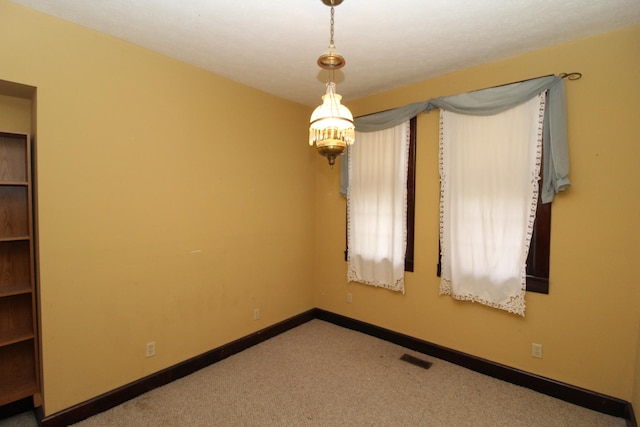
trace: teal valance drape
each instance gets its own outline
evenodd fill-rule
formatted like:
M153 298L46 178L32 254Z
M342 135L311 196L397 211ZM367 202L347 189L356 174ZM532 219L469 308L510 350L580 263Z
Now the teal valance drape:
M355 118L356 132L372 132L393 127L416 116L420 113L427 113L434 109L443 109L461 114L476 115L493 115L512 108L525 102L543 92L547 91L547 97L544 121L543 148L543 170L541 199L543 203L551 202L555 194L569 188L569 159L566 118L566 105L564 81L560 76L546 76L521 82L445 97L440 97L369 115ZM341 161L341 193L346 196L348 182L348 163L346 158ZM349 150L344 156L348 156Z

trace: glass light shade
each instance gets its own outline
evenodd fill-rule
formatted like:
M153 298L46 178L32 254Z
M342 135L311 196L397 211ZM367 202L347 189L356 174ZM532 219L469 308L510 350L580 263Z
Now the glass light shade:
M353 144L355 137L355 128L352 115L348 108L341 104L341 95L335 93L335 83L331 82L327 84L327 91L322 97L323 103L315 109L311 116L310 123L309 144L313 146L315 144L319 153L327 158L331 167L335 162L335 158L340 155L345 151L347 145Z

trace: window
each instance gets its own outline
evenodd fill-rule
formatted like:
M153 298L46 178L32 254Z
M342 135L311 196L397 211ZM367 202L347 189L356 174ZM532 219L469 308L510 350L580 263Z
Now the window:
M409 159L410 153L415 161L415 150L410 150L412 131L411 120L407 119L393 126L373 131L357 132L358 144L350 148L348 161L349 177L347 217L348 227L347 245L349 250L347 260L348 281L366 284L404 292L404 276L407 254L407 220L413 222L413 215L409 218L407 201L408 191L414 193L415 188L414 181L415 168L412 168L412 181L409 185ZM415 134L415 123L412 130ZM413 252L411 247L409 253Z
M540 95L540 102L535 99L498 115L479 118L445 112L441 113L441 137L448 135L441 144L441 177L446 192L442 201L445 211L444 238L449 247L442 250L456 266L457 299L469 299L519 313L520 308L514 288L521 284L522 254L526 255L526 291L548 293L550 224L551 206L541 202L542 179L537 182L538 198L534 223L528 212L535 202L530 199L536 193L531 189L534 157L541 158L542 117L545 97ZM447 280L442 282L441 292L449 293L453 267L448 267ZM527 254L524 238L528 230L531 240ZM438 271L440 276L443 261L439 258ZM522 221L530 222L527 228ZM515 146L512 141L522 141ZM476 195L484 195L476 201Z
M549 293L549 274L550 240L551 208L551 203L543 204L539 197L536 212L536 217L527 260L526 273L526 291L547 294ZM441 273L441 256L439 251L439 257L437 267L437 276L440 277ZM540 180L539 189L543 183Z
M414 241L415 213L415 198L416 158L416 139L417 117L413 117L409 122L410 135L409 138L408 163L407 182L407 215L406 219L407 235L407 240L405 256L405 272L414 272ZM347 230L345 230L345 244L346 248L344 253L345 261L348 259L348 241ZM342 161L347 161L344 156Z

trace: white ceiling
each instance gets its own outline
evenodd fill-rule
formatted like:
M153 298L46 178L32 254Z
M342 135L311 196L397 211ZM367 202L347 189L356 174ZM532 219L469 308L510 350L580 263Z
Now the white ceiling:
M337 73L338 91L346 101L468 67L498 60L541 48L633 25L640 24L640 0L346 0L335 9L335 45L348 64ZM311 106L318 105L328 76L316 66L317 57L329 46L330 8L317 0L11 0L17 3L102 32L197 66L228 78L296 102ZM558 73L581 70L553 70Z

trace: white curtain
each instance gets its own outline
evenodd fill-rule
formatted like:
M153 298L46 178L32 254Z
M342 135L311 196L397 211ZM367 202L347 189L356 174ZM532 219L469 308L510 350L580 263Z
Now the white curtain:
M525 308L526 262L535 216L538 194L538 184L541 159L544 110L544 93L520 105L493 116L469 116L441 110L440 165L441 187L441 217L440 232L442 263L440 293L450 295L457 299L477 302L524 316Z
M349 185L347 190L348 208L348 280L404 292L404 262L406 246L407 175L410 128L409 121L388 129L364 133L356 132L356 142L349 150Z

